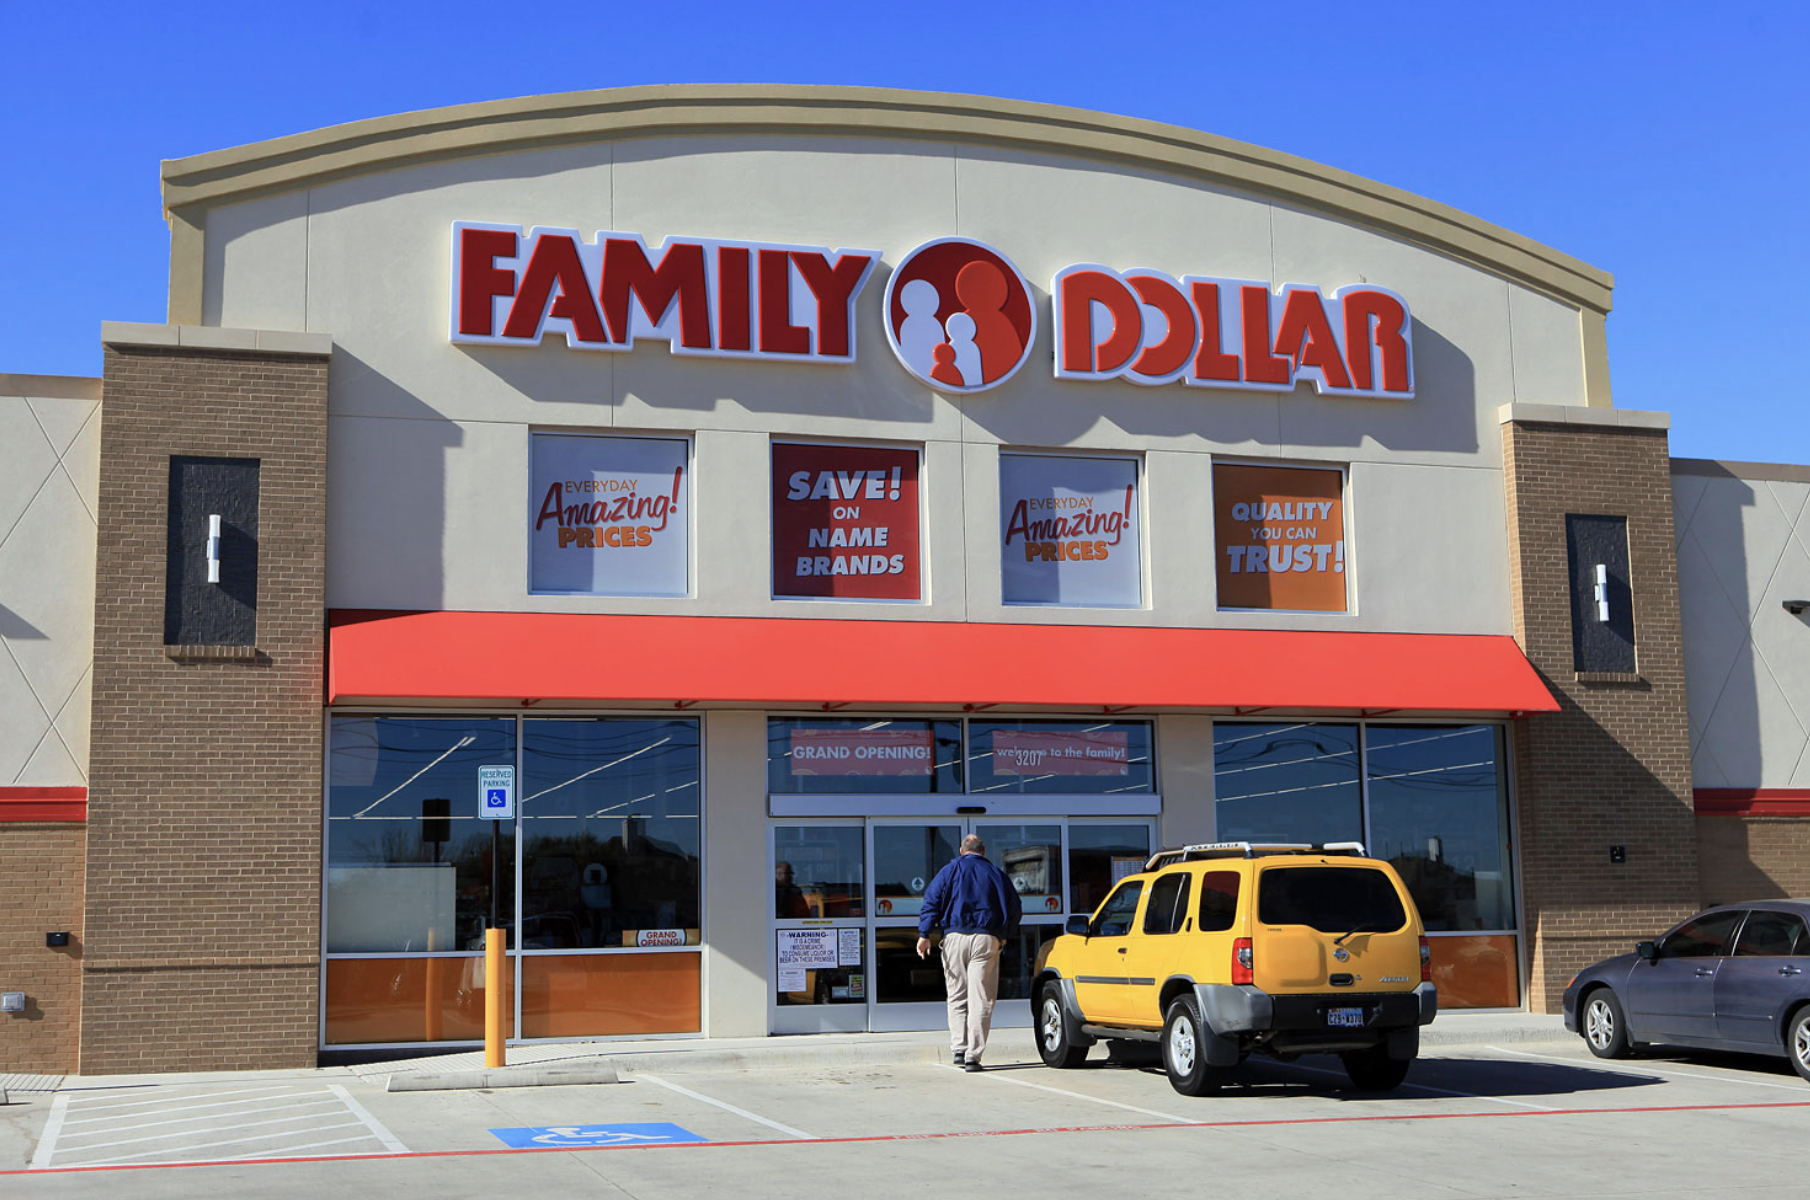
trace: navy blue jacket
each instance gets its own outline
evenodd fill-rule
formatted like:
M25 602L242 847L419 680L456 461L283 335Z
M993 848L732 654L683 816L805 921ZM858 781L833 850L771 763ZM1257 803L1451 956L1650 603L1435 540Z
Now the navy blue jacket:
M954 933L985 933L1002 939L1018 927L1021 914L1021 903L1016 891L1005 874L981 854L963 854L944 866L933 879L924 895L919 922L919 935L928 936L935 928Z

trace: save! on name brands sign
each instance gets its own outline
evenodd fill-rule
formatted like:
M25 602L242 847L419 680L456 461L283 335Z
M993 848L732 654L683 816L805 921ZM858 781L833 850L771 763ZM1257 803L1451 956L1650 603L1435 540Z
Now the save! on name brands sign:
M449 338L461 345L527 346L553 333L576 351L625 351L644 339L665 341L673 354L814 363L851 363L857 358L856 302L882 256L879 251L674 236L652 250L638 233L599 232L589 241L574 229L459 222L453 225ZM1411 317L1405 300L1388 289L1362 283L1324 294L1315 286L1229 279L1082 263L1057 270L1049 287L1054 378L1283 392L1310 381L1321 394L1408 398L1414 393ZM887 341L904 369L930 386L952 395L986 391L1011 379L1033 353L1039 306L1021 272L997 249L967 239L943 238L919 246L901 259L888 280L883 316Z

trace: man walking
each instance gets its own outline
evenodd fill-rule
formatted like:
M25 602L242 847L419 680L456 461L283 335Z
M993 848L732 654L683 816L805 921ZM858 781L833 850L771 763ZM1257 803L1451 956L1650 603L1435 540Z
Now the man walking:
M917 953L927 959L931 948L930 933L938 927L944 931L941 954L948 999L948 1014L954 1062L968 1072L979 1072L997 996L1001 953L1005 937L1016 930L1021 916L1021 902L1009 879L985 857L984 840L972 833L963 838L959 856L940 870L925 893L920 913Z

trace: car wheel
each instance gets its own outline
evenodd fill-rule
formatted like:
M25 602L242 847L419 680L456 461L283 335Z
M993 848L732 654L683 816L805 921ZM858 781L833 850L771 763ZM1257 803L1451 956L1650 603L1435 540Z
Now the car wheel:
M1365 1050L1346 1053L1341 1056L1347 1075L1355 1088L1372 1091L1389 1091L1398 1088L1403 1082L1413 1060L1390 1058L1384 1045Z
M1162 1038L1163 1062L1172 1087L1182 1095L1197 1096L1215 1091L1224 1083L1224 1071L1207 1063L1207 1038L1213 1036L1202 1019L1196 999L1191 995L1183 995L1172 1002L1167 1013Z
M1036 1033L1039 1053L1043 1062L1052 1068L1063 1069L1078 1067L1087 1057L1087 1045L1076 1044L1071 1038L1059 986L1052 981L1043 987L1039 1004Z
M1609 1059L1627 1057L1631 1050L1624 1012L1615 995L1608 987L1593 990L1585 999L1580 1020L1581 1031L1589 1049L1596 1057Z
M1787 1053L1796 1072L1806 1080L1810 1080L1810 1006L1799 1010L1791 1021L1787 1038Z

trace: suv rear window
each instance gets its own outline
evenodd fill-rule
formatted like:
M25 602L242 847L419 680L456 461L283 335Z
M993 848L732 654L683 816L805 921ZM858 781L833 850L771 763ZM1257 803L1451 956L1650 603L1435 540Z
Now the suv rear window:
M1305 866L1268 868L1259 876L1258 921L1265 925L1305 925L1322 932L1347 932L1360 929L1382 932L1397 930L1408 921L1397 892L1386 874L1375 869Z

